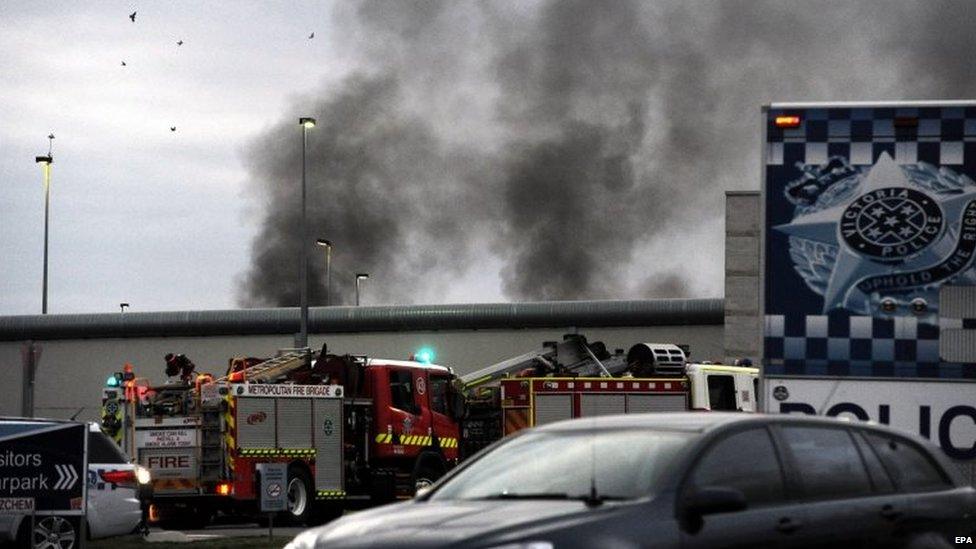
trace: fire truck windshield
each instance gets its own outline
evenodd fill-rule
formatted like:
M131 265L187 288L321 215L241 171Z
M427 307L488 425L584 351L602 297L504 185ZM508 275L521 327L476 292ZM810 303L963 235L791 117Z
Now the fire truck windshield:
M430 500L511 499L577 499L589 501L596 495L601 500L632 499L652 495L657 477L679 450L693 437L690 433L652 431L636 429L616 429L596 431L583 430L531 432L514 438L471 464L430 495Z

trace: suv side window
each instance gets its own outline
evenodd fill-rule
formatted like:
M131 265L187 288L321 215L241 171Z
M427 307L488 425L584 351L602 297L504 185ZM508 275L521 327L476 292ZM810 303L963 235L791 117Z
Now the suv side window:
M411 372L406 370L390 370L389 374L391 394L391 404L398 409L414 413L416 409Z
M806 499L823 499L857 497L872 494L872 488L864 464L851 436L847 429L811 426L787 426L781 428L782 437L793 457Z
M765 428L755 428L732 434L710 446L703 457L696 465L690 477L690 485L695 488L708 487L726 487L740 490L745 496L749 507L759 506L777 503L785 500L785 493L782 469L770 436Z
M946 475L941 469L923 449L908 441L900 438L879 433L869 432L864 435L875 450L899 490L904 491L927 491L945 489L951 485Z
M118 446L104 434L100 432L89 431L88 438L88 461L92 464L125 464L129 462Z
M736 411L738 408L736 404L736 394L734 380L734 376L730 375L713 375L707 375L707 382L709 398L709 408L713 411Z

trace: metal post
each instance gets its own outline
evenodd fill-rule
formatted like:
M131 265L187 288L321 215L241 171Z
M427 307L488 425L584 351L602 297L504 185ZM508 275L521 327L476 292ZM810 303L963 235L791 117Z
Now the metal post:
M47 155L35 156L35 162L43 165L45 206L44 217L44 241L43 264L42 287L42 314L47 314L48 296L48 257L49 223L50 190L51 168L53 161L53 157L52 153L54 134L48 135L49 141L49 151Z
M326 247L326 294L325 298L326 306L331 304L330 294L331 296L331 255L333 243L329 239L320 238L316 240L316 245Z
M369 275L366 273L357 273L355 283L356 281L356 303L357 308L360 304L360 287L361 281L369 278Z
M42 297L42 314L47 314L48 306L48 264L49 220L50 188L51 162L44 162L44 181L45 203L44 232L44 247Z
M326 301L326 306L331 305L331 256L332 248L331 244L327 246L326 262L327 276Z
M36 372L38 367L41 354L41 346L31 340L22 345L23 378L22 417L34 417L34 402L36 379Z
M307 145L307 127L303 119L299 121L302 126L302 173L301 196L301 260L300 293L301 323L299 341L299 347L304 348L308 347L308 279L307 227L306 212L306 167Z

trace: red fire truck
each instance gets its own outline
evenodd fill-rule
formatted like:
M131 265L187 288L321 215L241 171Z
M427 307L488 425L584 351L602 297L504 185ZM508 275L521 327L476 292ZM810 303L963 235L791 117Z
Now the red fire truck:
M754 369L712 365L687 366L685 352L676 345L638 344L625 355L621 349L610 354L601 343L588 343L583 335L569 335L562 341L459 378L450 368L414 360L404 361L293 350L267 360L232 358L226 376L216 379L183 366L179 381L155 387L123 371L103 394L103 426L133 456L152 472L154 491L150 519L178 527L203 525L217 512L258 515L259 463L288 463L288 517L309 525L331 519L348 507L365 506L412 496L415 490L430 484L465 457L518 429L566 418L606 414L710 408L709 398L723 409L754 410ZM710 376L728 381L714 385Z
M152 472L154 493L150 519L166 526L184 527L205 525L216 511L256 515L259 501L257 463L280 462L288 463L287 495L290 518L312 525L340 514L345 507L387 501L411 495L417 486L429 485L459 460L458 415L451 405L454 375L449 368L426 363L291 351L269 360L233 359L226 375L216 380L204 374L184 375L182 381L156 386L123 372L103 392L103 425L122 447Z

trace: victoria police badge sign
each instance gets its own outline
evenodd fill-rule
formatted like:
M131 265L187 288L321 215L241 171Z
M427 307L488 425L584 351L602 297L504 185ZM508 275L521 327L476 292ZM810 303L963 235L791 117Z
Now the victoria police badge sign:
M817 109L791 110L804 121L800 128L783 130L768 125L765 187L764 360L768 373L803 375L848 375L894 377L976 377L976 365L947 364L939 358L939 290L944 284L976 285L976 180L976 142L967 141L967 130L976 130L976 120L967 119L970 109L957 108L901 109ZM913 122L900 127L895 122L908 119Z
M808 206L799 204L791 222L775 226L774 230L789 236L794 268L808 283L809 287L823 296L822 313L837 308L869 315L883 297L896 298L906 303L917 297L931 297L941 283L971 268L976 240L976 183L949 170L924 165L900 166L884 152L875 165L859 173L845 165L852 173L842 192L825 196ZM831 247L831 253L817 253L817 245ZM934 308L938 299L929 299ZM845 159L833 159L839 164Z

